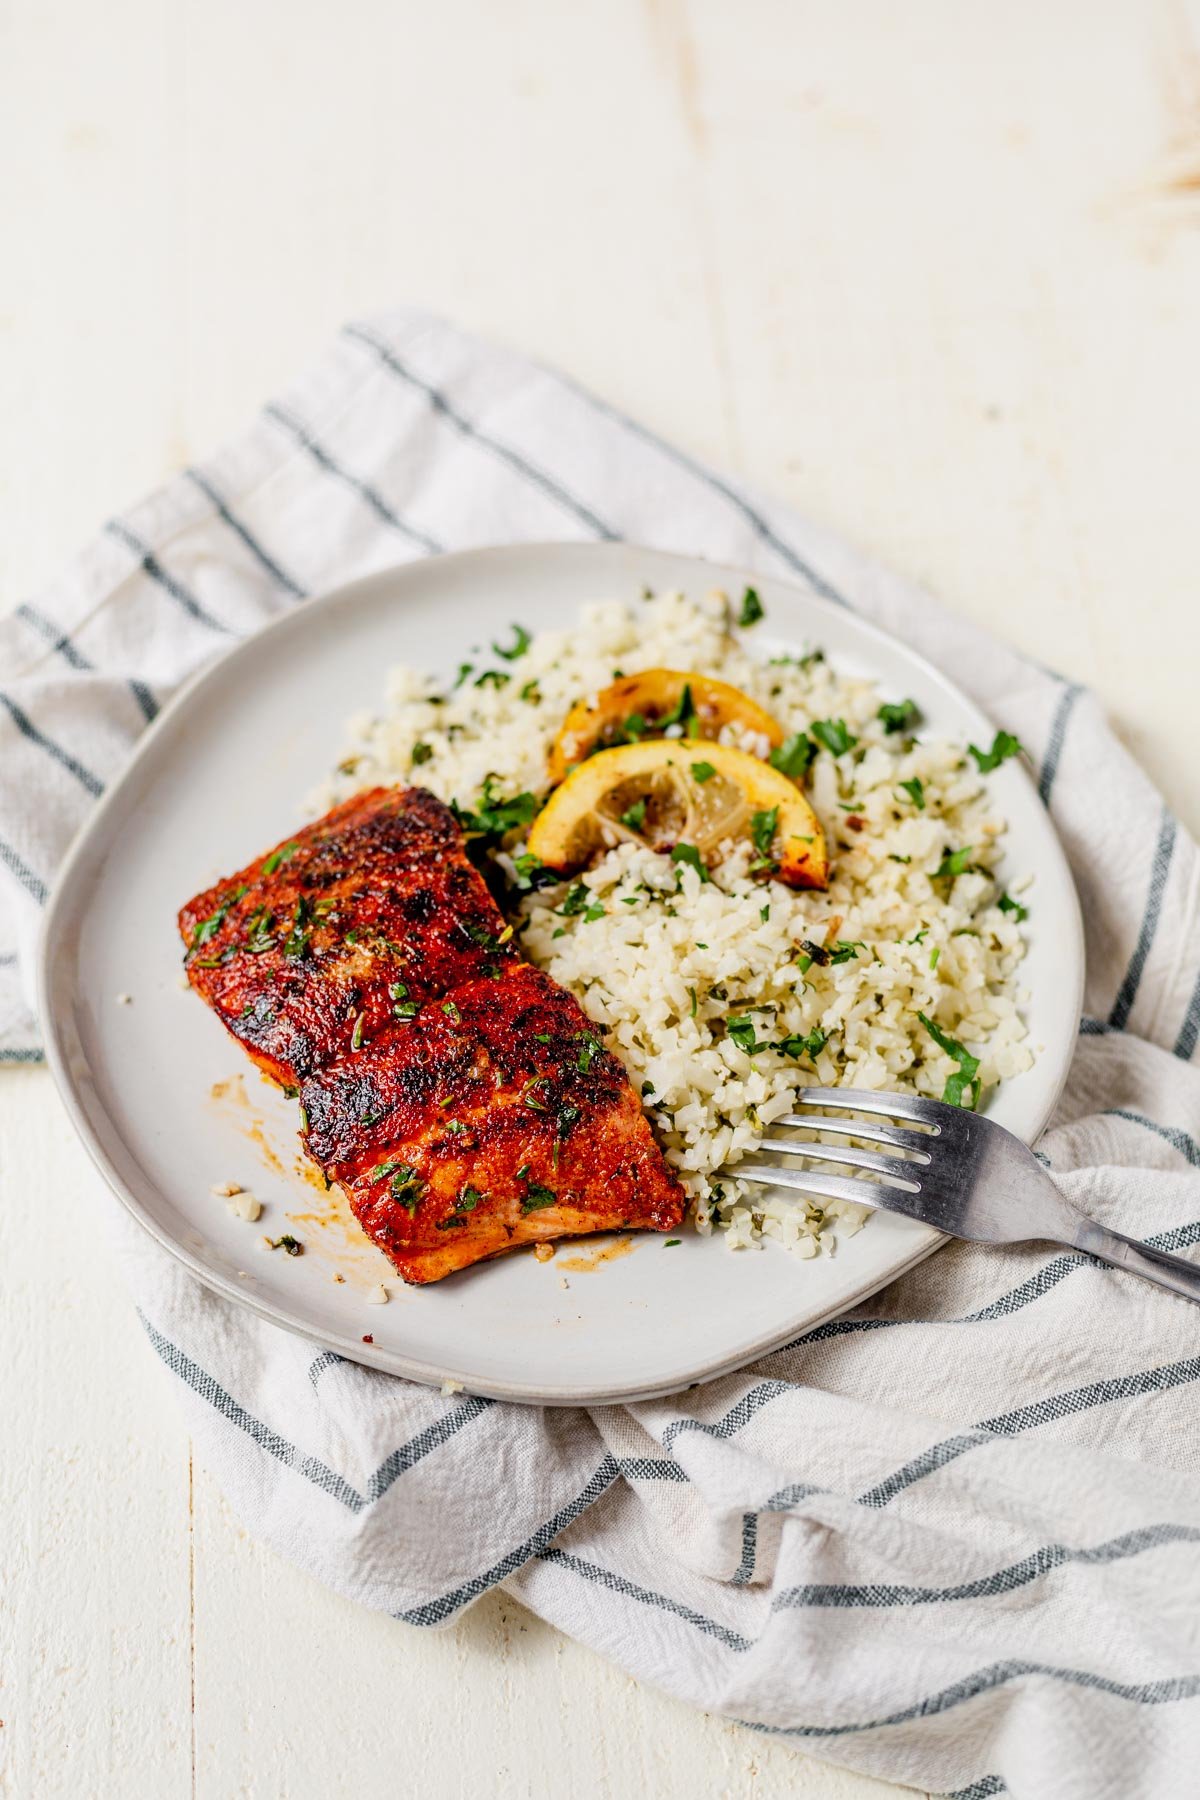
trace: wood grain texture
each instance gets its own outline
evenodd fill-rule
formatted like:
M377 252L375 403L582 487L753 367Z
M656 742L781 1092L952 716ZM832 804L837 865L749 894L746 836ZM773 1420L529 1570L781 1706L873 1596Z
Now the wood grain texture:
M1022 0L999 15L974 0L831 8L817 0L623 0L559 7L546 0L234 4L10 0L0 12L0 209L8 275L0 305L0 606L33 592L106 516L233 430L351 314L416 300L562 365L660 431L789 498L1037 656L1097 688L1123 734L1194 831L1200 824L1193 469L1200 259L1200 5L1169 0ZM0 1368L9 1452L0 1462L0 1768L13 1795L314 1796L395 1792L398 1753L409 1785L431 1794L852 1797L894 1791L835 1772L650 1692L495 1597L446 1634L425 1637L349 1608L246 1540L201 1472L103 1250L104 1200L40 1072L0 1077ZM401 1675L420 1695L400 1747L379 1727ZM449 1697L471 1702L468 1741L442 1729Z

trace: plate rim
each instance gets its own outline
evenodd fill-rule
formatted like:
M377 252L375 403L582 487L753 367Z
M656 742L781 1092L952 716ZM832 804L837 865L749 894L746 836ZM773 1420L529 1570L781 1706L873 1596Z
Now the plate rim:
M532 1385L509 1381L489 1383L472 1375L468 1382L416 1357L354 1339L308 1321L273 1301L263 1299L210 1267L164 1227L129 1187L97 1134L73 1074L57 1003L66 977L59 971L75 962L53 954L71 908L76 873L121 795L197 695L251 648L309 625L315 613L335 613L392 578L413 576L426 567L545 555L600 561L609 558L686 561L711 571L714 580L770 582L793 590L809 609L843 624L849 616L857 632L905 655L934 684L990 727L995 725L980 705L927 658L874 621L817 594L795 576L750 569L693 553L639 545L628 541L546 540L482 546L410 559L366 574L305 600L237 640L188 678L141 735L126 763L83 821L54 876L39 933L36 990L48 1066L71 1125L106 1184L137 1224L204 1286L264 1319L348 1360L433 1387L453 1382L455 1390L521 1404L563 1406L639 1402L678 1393L738 1370L851 1309L907 1273L951 1239L929 1226L916 1226L924 1238L882 1275L873 1274L827 1309L708 1363L685 1379L609 1389L581 1389L551 1397ZM1082 911L1070 865L1048 809L1044 818L1067 881L1075 1016L1082 1011L1085 971ZM1024 1141L1036 1141L1056 1107L1074 1058L1069 1046L1047 1085L1036 1123ZM1018 763L1016 772L1039 807L1042 803L1028 770Z

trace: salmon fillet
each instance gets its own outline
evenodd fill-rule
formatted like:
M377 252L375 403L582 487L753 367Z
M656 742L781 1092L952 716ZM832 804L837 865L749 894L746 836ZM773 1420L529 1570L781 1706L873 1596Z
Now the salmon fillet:
M674 1229L681 1222L686 1197L657 1145L626 1075L572 995L518 955L502 915L466 853L462 834L449 808L423 789L375 789L355 797L183 907L179 919L189 981L264 1072L301 1098L305 1148L326 1176L342 1185L361 1224L407 1282L426 1283L528 1241L625 1228Z

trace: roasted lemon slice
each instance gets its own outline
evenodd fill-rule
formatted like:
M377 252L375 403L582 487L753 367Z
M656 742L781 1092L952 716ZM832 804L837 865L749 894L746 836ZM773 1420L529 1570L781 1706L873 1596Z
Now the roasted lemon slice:
M684 845L692 846L706 865L716 861L730 842L750 840L756 853L752 866L795 887L824 888L828 882L828 865L824 833L810 805L791 780L767 764L742 751L713 743L661 739L600 751L578 766L553 794L530 828L529 849L544 865L567 874L621 841L632 841L665 852Z
M549 775L555 785L597 748L661 735L670 724L680 725L685 736L716 740L725 724L736 723L765 738L772 749L782 744L785 735L778 723L744 692L718 680L677 670L653 669L620 679L600 693L593 705L581 701L571 709L557 735L550 754Z

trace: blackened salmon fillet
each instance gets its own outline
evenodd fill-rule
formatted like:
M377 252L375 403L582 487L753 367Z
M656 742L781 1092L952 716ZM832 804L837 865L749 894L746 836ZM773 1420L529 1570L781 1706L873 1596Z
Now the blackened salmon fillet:
M421 788L371 790L356 796L184 906L179 917L189 981L264 1072L301 1098L305 1148L326 1176L342 1185L361 1224L407 1282L426 1283L525 1242L631 1227L667 1231L680 1225L685 1199L623 1070L573 996L518 954L503 916L468 856L459 826L447 806Z

